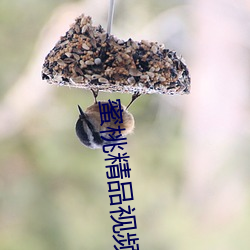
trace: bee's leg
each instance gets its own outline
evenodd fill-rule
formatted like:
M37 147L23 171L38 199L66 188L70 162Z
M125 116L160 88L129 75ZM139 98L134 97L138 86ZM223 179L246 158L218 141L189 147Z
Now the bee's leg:
M137 91L138 92L136 92L132 95L132 99L128 105L127 104L126 110L128 110L128 109L135 100L140 96L142 95Z
M93 94L95 102L95 105L97 103L97 99L96 98L98 97L99 89L94 90L94 89L91 88L91 90Z

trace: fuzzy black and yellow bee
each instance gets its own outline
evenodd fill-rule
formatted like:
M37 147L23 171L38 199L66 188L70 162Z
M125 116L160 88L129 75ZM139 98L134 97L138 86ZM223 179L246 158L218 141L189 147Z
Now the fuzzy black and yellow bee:
M116 129L121 131L121 135L120 139L121 139L132 133L134 129L135 123L133 115L128 111L128 108L132 103L138 96L133 96L130 104L126 107L121 104L122 112L122 123L115 123L115 119L105 123L101 127L100 106L101 105L105 104L110 106L110 103L106 101L101 101L99 104L96 99L98 93L92 90L95 100L94 104L87 108L84 112L78 104L79 113L79 117L76 123L76 128L75 126L76 133L80 141L87 147L92 149L96 149L100 148L104 145L108 144L112 144L112 140L107 141L102 139L102 137L107 137L109 134L104 132L107 131L111 128ZM100 133L102 130L102 134Z

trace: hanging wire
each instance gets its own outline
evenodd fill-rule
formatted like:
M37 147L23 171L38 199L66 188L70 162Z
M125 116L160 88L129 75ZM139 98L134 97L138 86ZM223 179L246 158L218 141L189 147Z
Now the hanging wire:
M110 36L112 27L114 13L115 1L116 0L110 0L110 4L108 16L108 23L107 28L107 32Z

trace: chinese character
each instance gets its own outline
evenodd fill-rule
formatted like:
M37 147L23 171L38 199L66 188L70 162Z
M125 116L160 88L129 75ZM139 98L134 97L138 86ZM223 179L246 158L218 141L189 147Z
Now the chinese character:
M121 163L121 159L122 160L126 162L127 162L129 161L125 159L130 158L130 156L126 156L127 154L128 153L124 153L123 152L122 157L120 153L118 153L118 156L115 156L110 154L107 155L112 157L110 158L106 158L105 161L112 160L113 160L112 164L114 164L118 159L120 164Z
M112 165L107 165L106 168L109 168L109 173L107 170L106 175L108 179L120 178L123 179L123 175L124 173L124 177L130 178L130 174L131 168L129 168L129 163L118 163L120 164Z
M120 99L116 99L117 102L112 101L112 103L109 99L108 103L104 103L98 102L99 106L100 116L101 120L101 124L100 125L102 126L104 122L110 122L112 118L114 120L115 120L114 124L117 124L117 122L122 123L123 123L123 119L122 116L123 108L122 110Z

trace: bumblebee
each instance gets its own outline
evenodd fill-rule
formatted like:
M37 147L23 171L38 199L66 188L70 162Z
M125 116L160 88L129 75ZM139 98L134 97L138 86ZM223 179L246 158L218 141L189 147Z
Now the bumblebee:
M118 141L107 141L102 139L102 137L108 138L108 133L103 132L103 131L107 131L111 128L115 129L120 130L121 135L122 136L118 138L121 139L132 133L134 129L135 124L133 115L128 111L128 108L139 95L138 93L134 94L131 101L127 107L121 105L122 109L123 109L122 116L123 123L115 123L113 119L109 122L105 122L101 127L101 120L100 116L99 105L96 99L97 95L98 95L98 91L96 92L92 90L95 100L94 104L87 108L85 112L82 109L78 104L79 114L80 112L75 128L76 134L83 145L89 148L94 149L102 148L103 145L111 144ZM105 101L101 101L100 104L106 104L110 106L109 102ZM120 129L117 128L120 126ZM102 134L99 132L102 131L102 132Z

